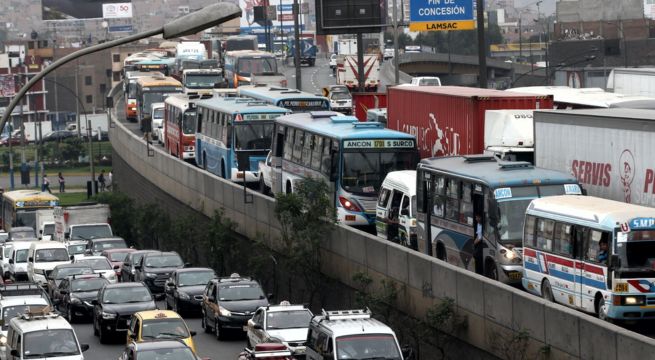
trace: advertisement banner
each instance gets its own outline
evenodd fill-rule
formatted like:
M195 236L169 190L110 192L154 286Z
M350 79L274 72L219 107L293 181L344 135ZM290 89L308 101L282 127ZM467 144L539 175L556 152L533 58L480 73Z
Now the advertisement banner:
M272 20L272 26L278 28L281 26L280 20L285 21L283 22L293 21L293 17L292 10L293 0L238 0L238 4L241 8L243 12L240 25L242 33L243 32L263 30L265 28L256 22L255 23L254 8L258 6L264 6L268 5L272 8L275 8L275 16L270 17Z
M42 10L42 20L69 20L82 19L103 18L103 5L110 4L116 5L121 4L130 3L130 18L131 16L131 0L41 0Z
M15 94L15 86L14 75L0 75L0 97L7 97L12 98Z
M107 19L122 18L132 18L132 3L117 3L115 4L102 4L103 12L103 18Z

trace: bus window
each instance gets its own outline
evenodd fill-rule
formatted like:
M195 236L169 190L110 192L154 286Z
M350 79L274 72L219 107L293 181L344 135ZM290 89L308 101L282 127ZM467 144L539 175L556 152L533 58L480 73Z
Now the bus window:
M314 142L312 152L311 168L314 170L319 171L321 170L321 163L323 147L323 137L319 136L315 136L314 138Z
M286 138L284 142L284 159L286 160L291 161L293 153L293 148L295 132L295 129L288 129L286 134Z
M535 217L531 216L527 216L525 223L524 232L524 243L525 241L524 247L534 247L536 246L535 239L535 225L536 221Z
M379 196L378 206L379 206L386 209L387 207L389 196L391 192L392 191L386 188L383 188L381 191L380 198Z
M609 245L610 233L602 231L596 230L590 230L588 238L586 256L585 260L595 262L605 263L608 259L609 249Z
M304 144L302 150L302 165L309 168L311 165L312 148L313 142L313 135L310 133L305 133L304 142Z
M434 189L432 203L433 201L433 207L432 212L433 216L442 217L444 216L445 199L444 195L446 179L440 176L435 178L433 185Z
M321 169L323 174L330 176L332 171L337 169L332 169L333 161L332 162L331 144L331 140L328 139L324 139L323 144L322 167Z
M538 219L537 224L537 248L545 251L552 252L552 243L554 227L554 221L542 219Z
M471 190L471 184L463 182L462 185L462 199L460 203L460 223L471 226L473 226L473 206Z
M408 216L411 214L409 213L410 207L410 200L408 196L406 195L404 195L402 200L400 209L400 215L404 215Z
M456 180L449 179L447 184L446 193L447 197L446 204L446 219L455 221L459 221L459 196L460 182Z
M304 135L303 131L299 130L296 130L293 146L293 150L292 161L298 164L301 164L302 157L303 143Z
M573 255L573 251L572 232L573 226L571 225L560 223L556 223L554 233L555 233L554 238L553 251L566 256L569 257Z

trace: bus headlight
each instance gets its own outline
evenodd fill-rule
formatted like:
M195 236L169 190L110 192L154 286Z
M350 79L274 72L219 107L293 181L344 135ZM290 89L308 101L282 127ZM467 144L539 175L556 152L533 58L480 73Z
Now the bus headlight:
M623 297L623 305L631 306L635 306L644 305L645 301L645 296L627 296Z

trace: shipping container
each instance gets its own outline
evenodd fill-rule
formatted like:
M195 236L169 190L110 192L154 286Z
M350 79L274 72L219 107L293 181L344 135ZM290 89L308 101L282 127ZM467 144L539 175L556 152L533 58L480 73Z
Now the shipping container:
M571 173L587 191L591 195L608 199L647 206L655 206L655 163L652 158L655 153L655 110L631 109L591 109L587 110L534 111L535 149L535 162L537 166Z
M387 95L384 93L361 93L355 92L352 93L354 114L359 121L367 121L367 110L374 108L386 108L387 104Z
M421 158L474 154L481 154L484 150L484 118L486 110L521 109L552 109L553 103L552 96L544 96L529 94L514 93L496 90L453 86L397 86L388 88L387 108L389 128L416 135Z

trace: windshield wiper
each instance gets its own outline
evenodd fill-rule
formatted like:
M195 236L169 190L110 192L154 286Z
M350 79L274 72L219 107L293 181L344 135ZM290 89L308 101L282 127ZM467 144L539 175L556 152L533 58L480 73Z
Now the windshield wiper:
M68 352L50 352L38 354L28 354L24 355L24 358L42 358L58 356L69 355L76 355L79 353L76 351L72 351Z

